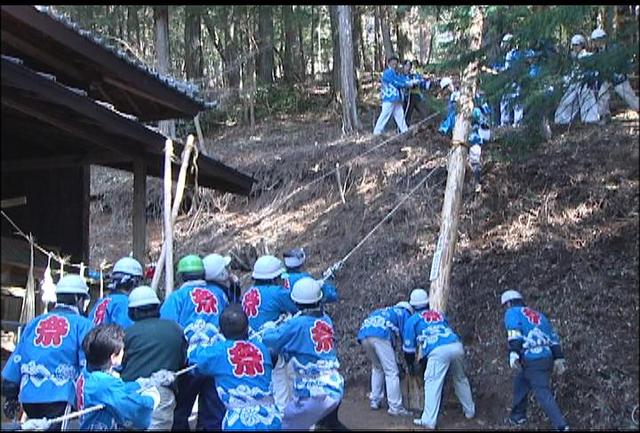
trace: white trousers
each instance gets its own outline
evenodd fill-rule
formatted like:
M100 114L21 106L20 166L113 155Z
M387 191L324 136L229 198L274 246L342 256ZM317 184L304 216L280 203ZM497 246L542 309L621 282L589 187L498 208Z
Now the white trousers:
M627 104L629 108L635 111L639 111L639 99L630 84L628 79L623 82L615 86L614 90L623 100ZM611 83L605 81L601 86L598 93L598 114L602 117L610 115L610 107Z
M401 102L391 103L393 102L383 102L381 112L374 128L373 135L380 135L383 131L387 123L393 114L393 116L395 121L402 134L408 129L405 119L403 106Z
M160 402L157 408L152 413L151 422L147 430L171 430L174 418L174 411L177 403L173 392L170 388L162 386L158 386L157 389L160 395Z
M285 409L282 424L282 430L310 430L312 426L331 412L337 407L340 401L327 396L312 397L290 400Z
M285 362L284 357L280 356L272 371L272 375L274 398L277 408L283 413L285 408L290 400L291 400L293 384L289 364Z
M507 126L511 124L515 127L521 123L523 116L523 108L521 104L517 103L515 99L516 95L510 96L504 95L501 99L500 104L500 108L501 126Z
M465 415L471 417L475 415L475 406L472 396L469 382L464 372L463 365L464 351L463 346L460 342L456 342L437 347L429 353L427 364L424 375L424 384L425 400L423 412L421 418L423 423L435 429L441 401L442 390L447 372L451 366L451 376L453 381L455 393L463 408Z
M372 365L371 378L371 391L369 398L371 402L380 403L384 397L384 390L386 384L387 398L389 408L393 410L397 410L403 407L402 402L402 396L400 388L399 371L394 350L389 340L373 337L368 337L361 342L366 354Z
M569 124L579 112L582 123L593 123L600 120L599 109L594 92L586 84L578 83L571 83L561 99L554 116L554 122L557 124Z

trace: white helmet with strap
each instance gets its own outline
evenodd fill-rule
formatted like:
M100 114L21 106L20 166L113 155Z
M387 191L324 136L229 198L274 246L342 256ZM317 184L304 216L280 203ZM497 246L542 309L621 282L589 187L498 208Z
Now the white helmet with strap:
M585 37L579 34L575 34L571 39L571 45L585 45L586 43Z
M306 259L306 256L303 248L297 248L286 251L283 255L285 265L290 268L294 268L303 265Z
M128 298L128 307L132 308L150 305L158 305L161 303L154 289L148 286L139 286L132 290Z
M135 276L142 277L143 273L142 265L135 259L131 257L123 257L117 261L114 265L112 272L113 274L118 273L124 273Z
M207 281L224 280L228 279L228 272L226 268L231 262L231 257L227 256L222 256L218 254L210 254L202 259L205 271L205 278Z
M429 300L428 294L423 288L419 288L413 290L410 295L410 300L409 302L412 307L418 308L422 308L428 306Z
M59 281L56 286L55 291L56 295L65 294L78 294L89 298L89 289L83 277L79 275L75 274L65 274Z
M320 282L310 277L303 277L296 282L291 290L290 297L295 303L302 304L314 304L321 300L323 296L321 288L322 286Z
M501 304L503 305L510 301L517 300L523 300L522 296L518 291L514 290L506 290L501 296Z
M281 260L274 256L270 255L266 255L258 258L254 265L253 273L252 274L252 278L256 279L269 280L275 278L279 276L286 271L283 265Z
M606 32L602 29L600 28L596 28L591 34L591 39L594 40L603 39L607 37L607 36Z
M506 43L509 42L513 39L513 35L511 33L507 33L503 36L502 41L502 43Z

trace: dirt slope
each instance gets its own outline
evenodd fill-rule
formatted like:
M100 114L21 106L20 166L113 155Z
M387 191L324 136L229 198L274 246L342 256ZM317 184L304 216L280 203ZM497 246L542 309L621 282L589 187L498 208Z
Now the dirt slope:
M462 338L467 352L467 367L478 409L477 420L465 421L451 389L447 385L440 428L503 429L511 392L499 294L507 288L521 289L530 305L548 314L562 339L570 370L554 383L557 396L572 428L637 428L630 416L638 404L639 311L638 276L638 120L622 123L618 120L606 127L577 127L542 146L521 162L502 162L505 153L493 143L486 154L485 187L478 197L466 185L448 314L450 322ZM406 141L394 141L352 163L348 175L347 161L383 140L366 134L358 139L342 139L336 117L312 115L261 123L255 131L232 127L207 138L207 153L260 179L256 195L247 200L207 193L197 211L177 224L177 255L231 250L240 258L231 264L247 283L249 279L242 267L264 251L279 254L286 248L303 245L308 253L308 270L317 274L344 255L415 185L436 166L444 164L448 143L435 132L435 120ZM438 234L445 170L441 168L345 265L337 280L341 301L328 307L336 325L342 370L347 380L347 394L340 414L350 428L411 428L411 420L390 418L383 412L371 414L366 399L370 369L355 337L361 322L372 309L406 298L413 287L427 286L432 254ZM110 231L99 228L113 221L107 213L92 213L93 261L116 256L130 248L125 228L110 224ZM294 191L335 166L341 163L346 203L342 204L333 175L284 199ZM543 413L534 405L527 428L549 428ZM160 236L158 223L150 228L152 257L158 256ZM372 124L372 113L365 113L364 125Z

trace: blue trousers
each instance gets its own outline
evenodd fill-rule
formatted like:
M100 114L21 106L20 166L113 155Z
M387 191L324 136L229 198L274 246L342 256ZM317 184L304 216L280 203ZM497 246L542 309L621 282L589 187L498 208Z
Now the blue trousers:
M515 420L519 419L526 418L526 413L528 397L529 392L532 391L536 399L556 429L560 429L566 426L566 422L557 404L550 386L550 378L553 367L553 360L549 358L532 361L526 361L518 374L514 377L513 386L513 402L511 414L511 418Z
M218 395L213 378L197 374L185 374L178 378L178 389L176 397L176 407L174 412L173 431L190 431L188 419L191 415L192 409L198 395L198 415L197 419L196 430L221 430L223 420L226 410Z

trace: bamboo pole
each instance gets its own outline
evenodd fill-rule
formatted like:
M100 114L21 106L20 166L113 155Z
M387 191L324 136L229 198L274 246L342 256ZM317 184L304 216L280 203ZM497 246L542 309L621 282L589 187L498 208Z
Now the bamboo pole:
M177 218L183 194L186 181L186 175L191 152L194 146L194 136L190 134L187 138L187 141L182 156L182 161L176 187L176 193L170 213L171 217L170 221L171 229L173 233L173 225ZM173 281L173 257L169 260L167 254L170 249L167 243L167 233L165 228L165 241L162 246L161 252L157 263L155 272L152 280L151 287L155 290L157 289L162 272L162 268L165 263L165 259L171 264L172 276ZM169 201L165 201L165 224L167 224L166 214L168 214L167 209L167 203L170 203L171 198L170 194L171 190L171 179L169 176ZM165 200L167 200L166 184L167 180L165 175ZM165 295L165 297L169 295L173 288L171 288ZM165 173L167 169L166 166L167 163L165 159ZM167 277L170 275L167 273Z
M171 188L172 184L171 173L171 160L173 152L173 144L171 139L167 139L165 146L164 186L164 229L165 239L163 245L165 247L166 257L164 262L165 268L165 300L170 294L173 287L173 242L172 229L171 206Z

